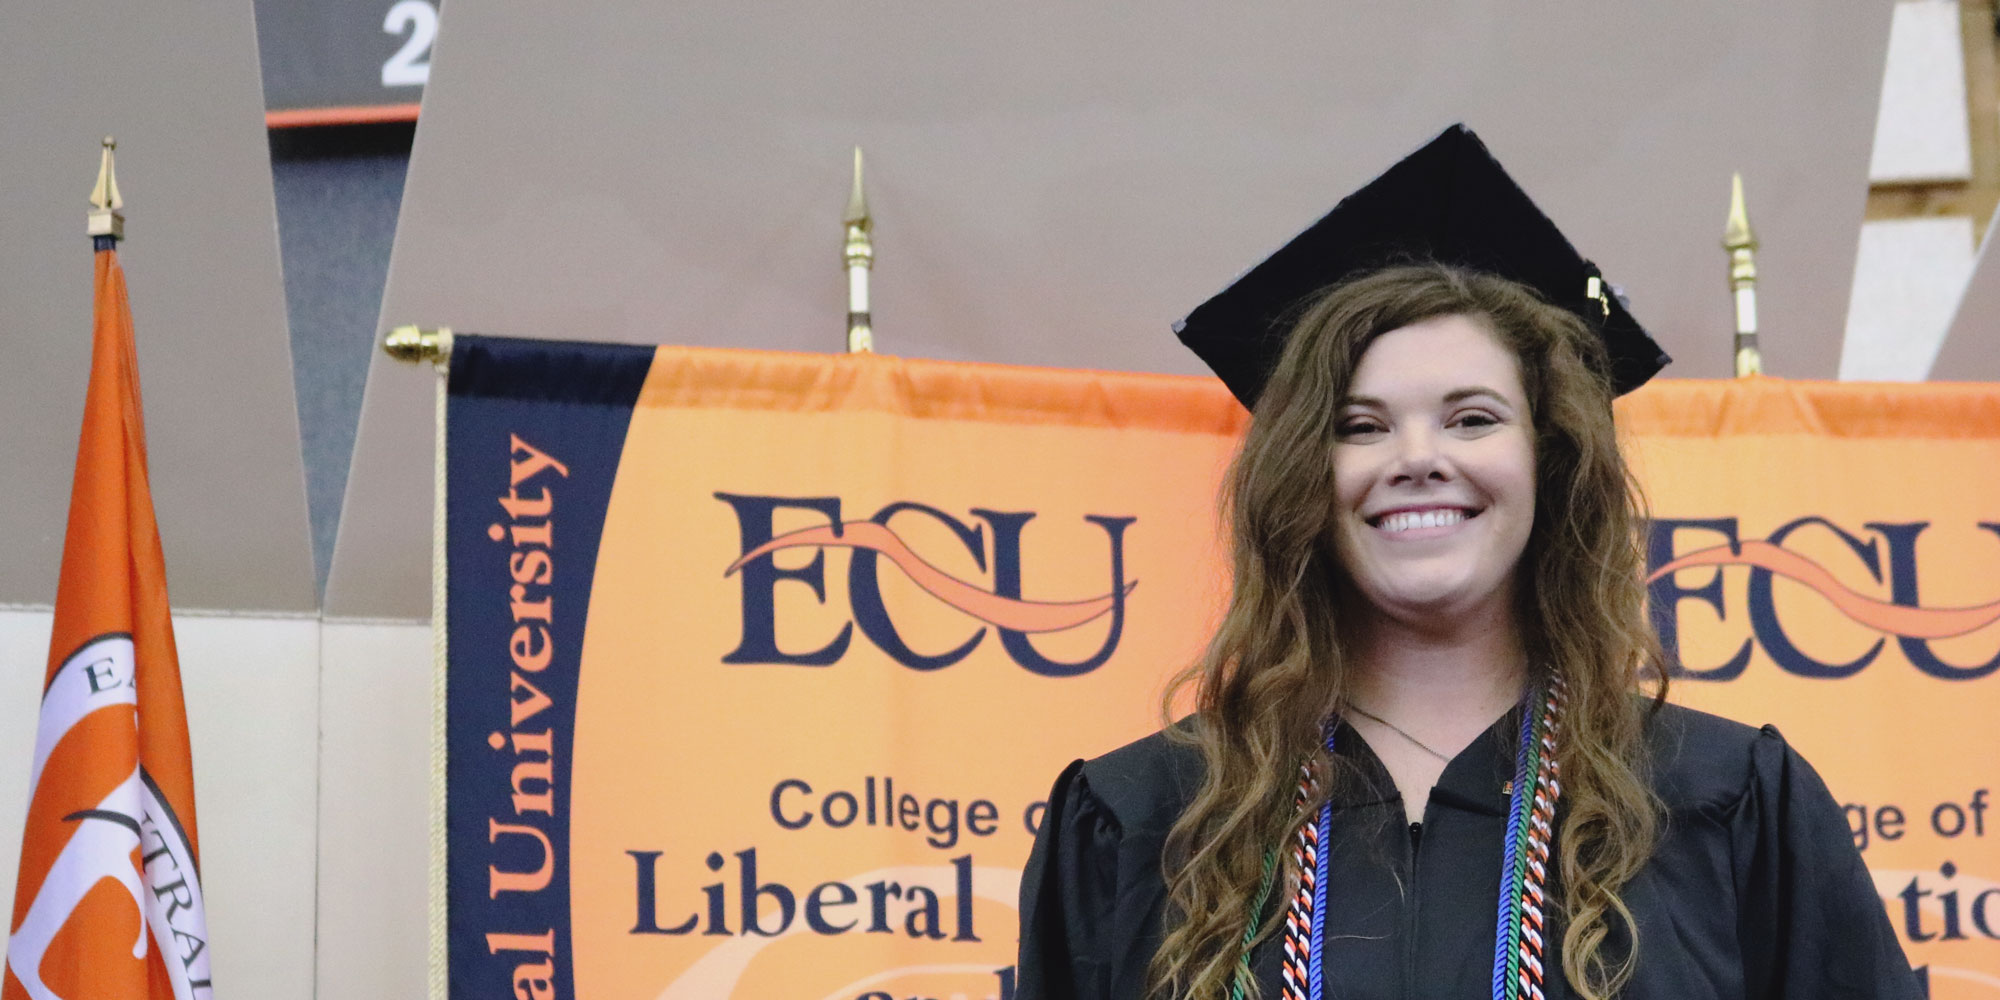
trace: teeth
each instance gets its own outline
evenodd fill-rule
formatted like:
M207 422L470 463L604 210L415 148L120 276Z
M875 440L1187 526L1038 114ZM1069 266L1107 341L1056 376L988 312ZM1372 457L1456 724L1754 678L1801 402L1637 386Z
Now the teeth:
M1423 511L1405 511L1386 515L1380 522L1381 529L1393 533L1398 533L1415 529L1441 527L1454 525L1465 520L1465 512L1459 509L1435 509Z

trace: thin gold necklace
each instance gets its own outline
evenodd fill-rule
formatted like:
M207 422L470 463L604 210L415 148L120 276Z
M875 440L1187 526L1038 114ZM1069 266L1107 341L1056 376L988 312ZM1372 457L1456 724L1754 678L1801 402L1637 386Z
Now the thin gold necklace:
M1438 751L1394 724L1350 702L1348 707L1358 714L1385 727L1427 753L1448 765L1451 761L1450 757Z

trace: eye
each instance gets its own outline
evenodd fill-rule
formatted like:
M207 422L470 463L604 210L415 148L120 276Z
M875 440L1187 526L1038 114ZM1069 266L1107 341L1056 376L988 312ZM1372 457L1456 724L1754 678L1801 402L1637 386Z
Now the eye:
M1482 411L1468 411L1455 416L1449 426L1459 428L1478 430L1496 426L1502 423L1501 419L1495 415Z
M1380 421L1371 417L1350 417L1340 422L1336 427L1336 439L1341 440L1351 440L1386 433L1388 428Z

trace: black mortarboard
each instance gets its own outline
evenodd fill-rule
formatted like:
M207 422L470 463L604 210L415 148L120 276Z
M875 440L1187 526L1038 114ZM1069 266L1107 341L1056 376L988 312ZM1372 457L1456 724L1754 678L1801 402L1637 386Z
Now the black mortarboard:
M1456 124L1335 206L1328 214L1174 326L1181 340L1208 364L1246 406L1253 406L1307 297L1346 278L1395 264L1437 262L1495 274L1535 288L1551 303L1574 312L1601 335L1607 347L1614 391L1621 395L1644 383L1671 361L1605 284L1596 266L1582 257L1503 169L1472 131Z

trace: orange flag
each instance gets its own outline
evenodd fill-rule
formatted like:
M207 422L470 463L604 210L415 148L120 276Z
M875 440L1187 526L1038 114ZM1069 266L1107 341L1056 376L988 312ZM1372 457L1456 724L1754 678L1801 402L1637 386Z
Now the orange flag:
M0 1000L193 1000L210 996L205 902L199 876L194 793L189 741L159 538L148 483L135 349L124 280L112 237L97 238L93 353L31 775L28 808Z

